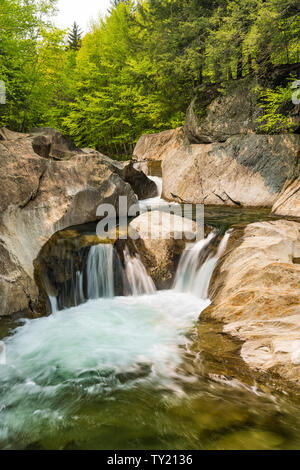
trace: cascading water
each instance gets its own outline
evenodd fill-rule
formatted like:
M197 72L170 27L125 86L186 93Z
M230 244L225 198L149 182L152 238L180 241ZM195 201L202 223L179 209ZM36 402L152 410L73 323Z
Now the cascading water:
M157 176L152 176L148 175L148 178L154 182L156 184L158 196L156 197L161 198L162 192L162 178Z
M75 277L74 301L74 305L78 305L84 302L83 280L83 273L79 271L77 271Z
M184 254L179 267L175 289L157 292L139 257L130 255L127 248L124 253L125 273L132 292L131 296L114 297L114 248L107 244L96 245L90 249L83 272L76 271L75 282L75 302L85 301L77 306L63 310L57 309L55 296L51 298L53 312L50 316L27 321L5 340L5 347L0 355L0 448L24 448L38 442L53 443L59 433L62 448L82 437L82 429L88 428L87 435L100 425L101 433L96 434L97 443L104 442L108 429L105 424L108 419L115 419L112 429L113 440L124 433L118 424L122 416L128 414L125 404L134 403L133 414L140 413L148 403L153 398L154 402L164 400L166 393L182 396L185 382L195 380L181 369L184 354L193 340L187 336L201 312L210 303L206 298L207 286L216 261L227 241L228 235L223 238L216 255L210 257L204 256L203 251L209 247L212 253L212 243L215 235L213 234ZM145 420L141 414L139 423ZM3 354L6 348L6 360Z
M182 209L181 205L176 202L169 202L162 198L163 181L161 177L155 176L149 176L148 174L148 178L155 182L157 189L158 196L139 201L139 207L141 213L146 212L150 210L155 210L168 211L170 210L177 215L192 218L188 213L186 209L184 214L182 214Z
M141 212L147 211L148 210L152 208L157 208L162 205L167 204L161 197L162 193L162 178L157 176L149 176L148 174L148 178L155 182L157 189L157 196L143 200L139 200L139 204Z
M138 254L131 256L127 247L126 247L124 251L125 269L126 275L133 295L135 296L147 294L154 294L156 290L155 286L152 279L148 274Z
M58 310L58 306L57 299L55 296L49 295L48 296L50 304L51 312L52 314L56 312Z
M189 292L205 300L208 300L208 291L211 277L215 268L217 262L219 258L223 253L226 248L227 243L230 236L230 230L225 234L216 250L216 243L218 236L214 231L209 234L207 238L200 241L187 247L181 257L178 268L174 284L175 290L182 292Z
M111 244L99 244L90 247L87 257L85 262L82 262L81 270L75 270L75 263L70 263L67 269L68 273L68 279L60 284L60 291L58 296L48 295L52 313L58 310L61 310L71 306L77 306L89 300L93 299L113 297L115 293L114 284L114 261L117 269L122 270L120 263L116 263L114 249ZM122 274L118 278L122 278Z
M39 260L39 275L44 289L48 294L51 310L52 313L57 310L78 305L85 301L84 284L84 268L88 254L89 246L82 246L80 242L75 237L71 238L68 232L65 238L57 236L56 243L52 242L44 247L44 251Z
M91 247L87 261L87 287L88 299L97 299L102 297L107 298L114 296L114 283L113 260L113 246L110 244L100 244Z
M85 265L82 266L82 271L77 271L72 274L70 282L62 284L62 291L58 297L49 294L49 300L52 313L66 308L70 306L78 306L89 300L104 298L111 298L117 295L138 295L151 294L155 293L156 289L152 280L148 274L138 254L130 255L127 246L124 251L124 259L125 269L123 268L118 255L111 244L99 244L91 247L88 254ZM119 289L116 289L116 284L118 284Z

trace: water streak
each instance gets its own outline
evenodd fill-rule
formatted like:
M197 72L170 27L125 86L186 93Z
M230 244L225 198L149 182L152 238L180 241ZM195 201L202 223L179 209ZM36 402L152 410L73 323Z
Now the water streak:
M162 178L157 176L148 176L148 178L154 182L156 184L157 188L158 197L161 198L162 192Z
M181 257L177 271L174 286L175 290L182 292L189 292L205 300L208 300L208 291L211 278L217 262L224 252L230 235L229 231L225 234L217 249L216 248L217 235L214 231L209 234L207 238L200 241L187 247Z
M127 247L126 247L124 251L125 269L126 275L133 295L135 296L147 294L154 294L156 290L154 283L150 276L148 274L138 254L131 256Z
M57 298L55 296L49 295L48 296L50 304L51 312L52 314L56 312L57 310L58 312L58 307Z
M181 209L179 204L174 202L170 203L162 198L163 182L162 177L152 176L147 177L156 183L157 189L158 196L139 201L140 211L145 212L151 210L164 210L171 209L175 210L176 208L180 211L179 215L181 215Z
M114 296L114 284L113 261L113 246L110 244L100 244L91 247L87 261L87 287L88 299L96 299L102 297L109 298Z

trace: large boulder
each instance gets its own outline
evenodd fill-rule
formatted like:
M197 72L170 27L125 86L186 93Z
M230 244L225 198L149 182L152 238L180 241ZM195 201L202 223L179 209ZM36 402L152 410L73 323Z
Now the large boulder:
M158 194L158 190L155 182L148 178L144 172L135 168L133 161L126 161L128 162L123 162L121 171L119 173L122 178L131 185L132 188L137 195L139 200L141 200L157 196Z
M279 220L272 222L264 222L248 225L244 230L236 229L231 236L225 253L218 263L211 281L209 292L212 303L200 316L213 318L225 323L224 331L242 340L241 355L249 366L260 371L277 374L300 385L300 258L300 224L292 221Z
M245 135L252 133L262 134L260 118L265 114L259 95L255 90L257 84L247 79L239 80L234 82L234 88L231 84L227 90L223 90L222 94L214 87L198 93L191 103L187 110L184 131L189 143L196 144L219 142L223 142L232 136ZM288 119L288 124L282 128L282 133L289 133L291 129L295 132L299 132L300 116L300 105L295 105L290 101L279 106L277 112L285 115Z
M183 145L175 149L170 149L164 156L162 165L163 181L163 197L169 200L181 200L192 203L202 203L216 205L232 205L272 207L275 201L287 180L299 174L299 161L300 135L259 135L249 134L251 135L231 137L224 143Z
M259 107L256 95L243 81L234 87L236 88L226 94L220 95L216 98L208 105L203 114L203 97L194 98L187 111L184 129L186 135L190 143L197 144L205 144L215 142L225 142L229 137L237 135L245 135L249 133L256 133L259 129L259 124L257 120L263 113L263 110Z
M298 178L293 181L289 181L283 188L281 193L275 202L272 209L272 213L275 215L283 216L300 217L300 179Z
M0 192L0 316L20 311L34 311L39 292L34 279L34 270L33 263L43 245L55 232L74 225L95 221L97 207L103 203L111 203L118 209L119 195L127 196L129 205L137 203L137 198L130 185L121 178L119 174L100 157L77 152L68 161L56 161L44 158L35 153L32 146L32 138L26 136L13 140L1 140L0 145L0 172L2 183Z
M160 211L145 212L132 221L129 226L129 234L135 236L134 244L148 272L158 289L163 289L170 288L174 279L176 273L176 269L181 255L187 243L198 237L204 238L204 234L201 227L197 227L196 223L189 219L172 214Z
M82 149L83 152L91 156L95 156L102 159L102 161L110 167L112 171L118 174L125 181L129 183L139 199L141 200L157 196L157 188L156 184L152 180L148 178L144 172L140 169L135 168L135 164L132 160L121 162L112 159L93 149Z
M159 133L153 134L146 134L141 136L138 141L133 152L133 160L140 162L147 161L159 161L163 160L164 156L169 149L174 149L179 147L182 142L184 138L183 129L178 127L177 129L167 130Z

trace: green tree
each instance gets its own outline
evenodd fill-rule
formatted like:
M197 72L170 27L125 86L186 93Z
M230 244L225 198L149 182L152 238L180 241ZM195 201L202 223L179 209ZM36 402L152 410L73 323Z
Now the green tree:
M70 49L77 51L80 49L82 40L81 39L82 33L79 27L76 22L74 22L71 30L68 35L68 44Z
M55 0L34 1L32 0L1 0L0 21L0 80L5 81L7 94L6 99L6 104L0 106L0 125L5 125L13 129L22 131L26 129L26 118L28 109L31 105L30 101L32 92L37 79L38 48L41 37L41 30L50 28L48 17L54 12L55 4Z
M213 96L235 86L234 80L246 79L254 88L258 88L266 109L266 116L262 123L266 132L280 132L289 121L285 119L289 93L287 80L291 70L290 65L299 62L299 46L300 14L298 0L164 0L113 0L107 16L95 22L90 32L81 39L81 32L75 22L69 35L51 25L50 18L55 9L55 0L1 0L0 23L0 79L6 83L8 102L0 107L0 125L4 124L16 130L26 130L33 126L48 125L60 128L82 146L92 146L119 158L130 157L134 145L140 134L154 132L183 125L187 106L197 95L201 114ZM281 74L279 82L273 79L279 70ZM293 65L293 74L298 71Z
M79 145L89 145L116 156L131 155L135 143L140 133L161 130L181 124L185 113L179 115L173 112L171 117L167 113L162 96L163 92L157 81L158 68L147 52L148 44L145 40L147 33L141 13L133 1L120 2L107 18L101 21L99 25L95 25L93 31L84 38L83 43L78 55L76 73L76 89L71 109L64 121L66 131L70 134Z

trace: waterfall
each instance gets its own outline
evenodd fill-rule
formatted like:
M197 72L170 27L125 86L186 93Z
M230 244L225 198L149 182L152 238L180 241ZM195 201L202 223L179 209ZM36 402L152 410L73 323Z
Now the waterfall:
M56 284L58 289L58 293L57 297L50 293L52 289L47 289L51 309L51 313L70 307L80 305L90 299L96 299L102 297L114 297L114 250L112 245L108 244L101 244L90 247L86 260L81 262L81 270L76 269L73 259L66 268L67 272L71 273L71 276L64 281L59 283L54 278L54 284Z
M102 297L114 297L114 284L113 261L113 246L110 244L100 244L91 247L89 253L87 261L87 289L88 299L96 299Z
M167 206L170 204L169 203L161 198L162 194L162 178L157 176L148 176L148 178L155 182L157 189L157 195L158 196L147 199L141 200L140 199L139 204L141 212L147 211L153 209L162 208L163 206Z
M124 251L125 269L126 275L133 295L154 294L156 290L155 286L152 279L148 274L139 256L140 255L131 256L127 247L126 247Z
M153 181L156 185L157 189L157 195L160 200L162 193L162 178L157 176L152 176L148 175L148 178Z
M48 294L48 296L50 304L51 309L51 313L55 313L58 309L58 307L57 298L54 296Z
M5 343L2 341L0 341L0 365L5 365L6 363L6 352Z
M123 267L116 250L111 244L99 244L90 247L86 260L82 264L81 271L75 269L75 262L70 266L73 270L70 278L60 284L58 284L54 278L54 285L58 285L58 294L56 297L51 293L51 288L48 295L52 313L71 307L80 305L91 299L108 298L112 298L115 296L153 294L156 290L153 282L151 278L148 274L138 254L130 256L127 246L124 251L125 270Z
M191 291L197 274L201 265L208 255L208 251L207 249L211 241L215 238L216 234L213 232L211 232L206 239L201 240L194 244L188 245L182 255L178 266L174 284L175 289L178 291L187 292Z
M84 302L83 282L83 273L79 271L77 271L75 276L75 280L74 299L74 305L78 305Z
M174 286L175 290L182 292L190 292L204 300L208 300L208 291L211 278L217 262L219 258L224 252L226 248L228 240L230 236L230 230L224 236L216 250L216 244L218 236L215 232L211 232L206 239L201 240L193 245L189 245L182 254L177 271Z

